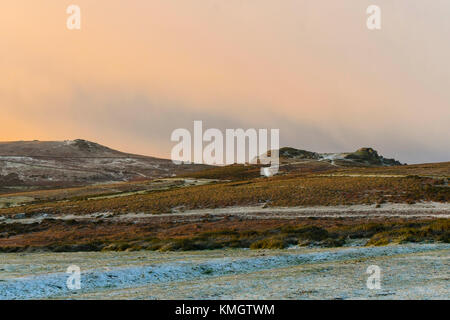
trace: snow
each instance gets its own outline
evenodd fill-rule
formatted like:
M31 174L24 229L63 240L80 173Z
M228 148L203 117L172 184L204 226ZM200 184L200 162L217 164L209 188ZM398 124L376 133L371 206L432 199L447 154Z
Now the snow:
M331 160L344 159L344 156L340 153L322 153L324 154L320 154L321 160Z

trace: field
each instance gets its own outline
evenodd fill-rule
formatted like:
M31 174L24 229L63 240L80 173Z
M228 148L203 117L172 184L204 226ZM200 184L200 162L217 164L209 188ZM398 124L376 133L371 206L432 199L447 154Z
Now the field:
M314 248L293 248L286 250L247 250L237 249L179 252L154 252L150 251L130 252L50 253L0 254L0 270L2 270L0 282L0 297L4 299L219 299L449 299L448 270L450 244L410 244L381 247L353 247L320 249ZM70 290L65 286L68 276L65 272L70 265L78 265L81 270L81 290ZM380 289L369 289L366 284L368 279L367 268L372 265L380 267Z
M429 241L434 242L449 242L450 189L448 185L450 163L376 168L342 168L318 170L316 164L308 170L298 169L306 167L307 161L296 163L299 167L270 178L255 176L258 166L233 166L209 169L180 177L72 188L6 194L0 197L0 203L10 202L9 208L0 209L0 250L4 252L49 250L54 251L91 251L158 250L163 251L231 248L286 248L294 245L331 247L345 245L349 239L361 239L365 245Z
M305 160L285 163L281 168L281 174L271 178L259 177L260 166L237 165L213 168L174 177L15 193L10 192L0 195L0 298L5 299L117 299L398 299L448 299L448 266L450 235L450 163L387 167L334 167L331 163ZM74 291L68 290L66 268L71 265L80 266L82 273L82 289ZM375 264L382 269L382 289L368 290L366 268Z
M23 213L27 215L44 212L52 214L76 214L80 215L99 212L125 213L134 212L142 212L150 214L154 214L171 212L175 208L182 210L263 204L276 207L332 205L377 204L388 202L397 203L414 203L418 201L428 201L447 202L450 198L450 189L447 184L448 176L429 177L428 175L394 176L368 174L364 177L359 169L357 173L332 171L327 174L291 174L270 178L257 178L234 181L213 182L209 184L178 189L176 183L165 190L155 189L147 194L134 194L124 197L114 197L97 199L85 193L81 198L73 198L62 196L64 190L57 191L53 198L58 201L49 201L41 200L40 203L0 210L0 215ZM135 191L145 190L145 184L135 185ZM21 193L22 198L28 193ZM8 197L14 196L9 193Z

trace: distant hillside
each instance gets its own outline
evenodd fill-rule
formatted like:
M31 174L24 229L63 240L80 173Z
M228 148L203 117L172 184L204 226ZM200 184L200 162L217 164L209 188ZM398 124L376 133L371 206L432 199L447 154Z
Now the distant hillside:
M352 167L375 167L398 166L403 164L394 159L389 159L379 155L377 151L371 148L360 148L354 152L334 153L321 153L303 150L290 147L284 147L279 149L280 167L280 172L299 172L306 173L333 170L337 168ZM272 150L268 152L269 156L273 151Z
M188 172L200 170L207 167L200 165L176 165L170 160L124 153L93 142L78 139L65 141L34 141L0 142L0 187L2 191L21 189L32 187L61 187L83 185L97 183L125 181L158 177L166 177Z
M67 157L127 157L131 155L124 153L109 148L96 143L80 139L76 140L56 141L27 141L5 142L0 142L0 156L33 157L48 157L52 158Z
M362 168L380 168L403 165L395 159L388 159L381 156L373 148L363 148L351 153L320 153L303 150L290 147L283 147L278 150L280 162L279 174L294 173L307 174L335 170ZM255 164L235 164L226 166L214 167L192 173L185 174L185 176L196 178L238 180L254 178L261 176L261 167L268 166L259 162ZM274 151L268 151L269 156Z
M360 148L354 152L338 153L319 153L288 147L284 147L279 150L280 162L291 163L300 160L300 161L305 160L324 161L336 166L389 166L402 165L402 163L394 159L389 159L379 155L377 151L371 148ZM269 151L270 154L273 151Z

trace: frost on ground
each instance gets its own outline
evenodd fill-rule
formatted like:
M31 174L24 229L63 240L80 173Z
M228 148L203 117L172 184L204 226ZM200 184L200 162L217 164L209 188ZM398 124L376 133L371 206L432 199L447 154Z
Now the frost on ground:
M430 298L450 299L449 280L449 260L450 244L411 244L394 246L322 249L299 248L273 251L227 250L170 253L148 252L44 253L0 254L0 298L6 299L72 298L85 299L91 298L160 299L301 299L316 298L320 299L339 298L347 299L362 298ZM382 268L382 290L369 290L366 286L366 268L374 263ZM72 291L65 286L69 275L64 272L69 265L78 265L81 269L82 290Z

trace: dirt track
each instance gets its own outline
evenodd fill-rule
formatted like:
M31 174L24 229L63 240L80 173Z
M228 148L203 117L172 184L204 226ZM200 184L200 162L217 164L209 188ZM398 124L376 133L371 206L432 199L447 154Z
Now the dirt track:
M185 220L196 219L205 215L216 217L233 216L248 219L286 219L309 218L402 218L414 218L418 219L427 218L450 218L450 203L446 203L428 202L429 203L403 204L383 204L379 207L372 205L332 206L300 207L278 207L248 206L230 207L224 208L178 211L174 210L174 212L154 215L143 213L114 214L107 212L83 215L56 215L42 214L29 218L22 217L12 218L0 217L0 223L34 223L50 218L60 220L85 220L104 219L120 221L133 221L137 222L157 218L179 218Z

